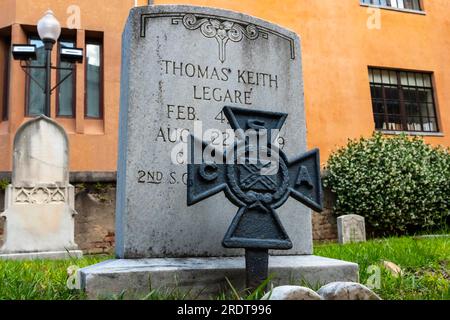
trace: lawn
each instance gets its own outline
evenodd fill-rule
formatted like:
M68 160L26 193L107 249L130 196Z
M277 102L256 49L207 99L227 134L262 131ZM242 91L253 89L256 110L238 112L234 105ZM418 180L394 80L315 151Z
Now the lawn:
M373 270L380 270L380 288L374 290L384 299L408 300L415 299L425 300L438 299L450 300L450 237L432 238L421 238L405 237L374 240L359 244L350 244L341 246L337 244L324 244L315 246L315 254L322 256L350 261L358 263L360 267L360 282L364 284L369 278L375 274ZM68 267L74 265L82 267L97 263L109 258L104 256L89 256L79 260L55 261L0 261L0 299L81 299L85 298L79 291L68 289L66 284L68 277L67 271ZM383 267L383 261L393 262L402 268L403 272L401 276L395 276ZM160 294L150 296L161 298Z
M359 264L360 282L366 284L369 277L373 276L375 267L380 267L380 288L373 290L384 299L389 300L450 300L450 237L432 238L424 238L405 237L401 238L394 238L374 240L359 244L349 244L342 246L336 244L315 246L315 254L322 256L350 261ZM395 276L387 269L383 267L383 261L393 262L402 268L402 276Z

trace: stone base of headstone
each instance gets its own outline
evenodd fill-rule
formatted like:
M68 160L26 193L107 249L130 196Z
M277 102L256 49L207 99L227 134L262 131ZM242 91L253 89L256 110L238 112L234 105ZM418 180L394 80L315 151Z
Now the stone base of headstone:
M141 298L154 290L163 295L171 292L186 293L190 299L199 299L213 298L223 292L230 292L232 288L228 283L227 278L236 290L241 290L245 288L245 264L244 257L223 257L221 258L182 258L124 259L110 260L84 268L79 270L81 287L90 299L105 299L123 293L125 298ZM310 255L305 256L271 256L269 260L269 271L274 286L293 284L317 287L334 281L358 281L358 264Z
M32 260L47 259L54 260L73 259L82 258L83 254L82 250L70 250L68 251L57 251L39 252L17 253L0 254L0 260Z

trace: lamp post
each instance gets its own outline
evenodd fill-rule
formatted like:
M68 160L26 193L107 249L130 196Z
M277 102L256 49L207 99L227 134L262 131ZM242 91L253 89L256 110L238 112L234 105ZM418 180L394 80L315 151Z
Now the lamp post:
M51 53L53 46L59 38L61 32L61 28L60 24L56 18L51 10L48 10L44 16L39 21L37 27L39 36L43 42L46 53L45 76L45 103L44 114L50 118L51 91Z
M74 70L74 66L65 68L61 67L53 67L51 61L51 53L54 45L58 39L61 33L61 26L51 10L48 10L42 18L38 22L37 26L39 37L44 42L45 56L45 65L42 66L30 65L30 61L36 59L36 46L27 44L23 45L14 45L12 51L14 59L21 61L21 66L25 73L43 90L45 97L44 114L48 117L50 117L51 103L51 94L53 90L57 88L60 84L71 76ZM83 59L83 50L78 48L61 48L59 53L60 61L65 61L71 63L79 62L81 63ZM52 88L51 85L51 69L60 70L71 71ZM45 69L45 82L44 86L36 79L32 75L28 70L32 69Z

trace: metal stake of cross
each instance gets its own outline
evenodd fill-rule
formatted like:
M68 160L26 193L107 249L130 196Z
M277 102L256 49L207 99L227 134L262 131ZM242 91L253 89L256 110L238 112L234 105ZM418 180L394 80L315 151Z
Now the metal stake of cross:
M290 196L317 212L322 211L322 189L321 185L319 153L318 149L307 152L289 161L283 151L273 145L271 132L281 129L288 115L284 113L272 112L231 107L224 107L223 111L232 128L240 132L257 132L264 129L268 137L265 143L257 139L256 145L250 145L255 142L246 134L227 151L223 154L223 161L219 163L204 160L196 152L202 153L209 144L200 142L200 151L195 148L196 143L192 135L190 141L188 171L187 204L190 206L223 191L228 199L239 208L221 244L227 248L245 248L247 288L255 290L268 276L269 249L287 250L292 248L292 243L275 210L283 205ZM262 163L266 160L259 157L262 151L272 156L277 155L276 170L263 172L271 162ZM251 157L252 151L257 151L257 158ZM226 153L232 151L232 157L227 157ZM196 163L197 157L202 160Z

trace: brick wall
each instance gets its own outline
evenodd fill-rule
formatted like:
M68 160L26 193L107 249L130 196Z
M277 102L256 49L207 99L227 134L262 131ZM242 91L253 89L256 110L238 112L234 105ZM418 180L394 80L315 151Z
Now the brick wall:
M313 212L312 217L313 240L318 241L337 241L337 225L336 218L333 213L333 207L335 199L333 195L330 190L324 188L324 211L321 213Z
M78 214L75 218L75 241L78 245L80 249L89 254L104 253L113 253L114 249L115 233L115 195L116 189L114 184L81 184L76 186L75 204L75 208Z
M113 183L91 183L87 184L79 184L75 185L75 208L78 214L75 217L75 240L81 250L87 254L106 253L111 254L114 252L115 230L115 195L116 189ZM324 190L324 212L320 213L313 212L312 219L313 239L316 241L335 241L337 238L337 232L336 219L333 215L332 210L334 200L330 191ZM3 211L4 197L4 192L0 189L0 212ZM3 221L0 221L0 246L2 242Z

